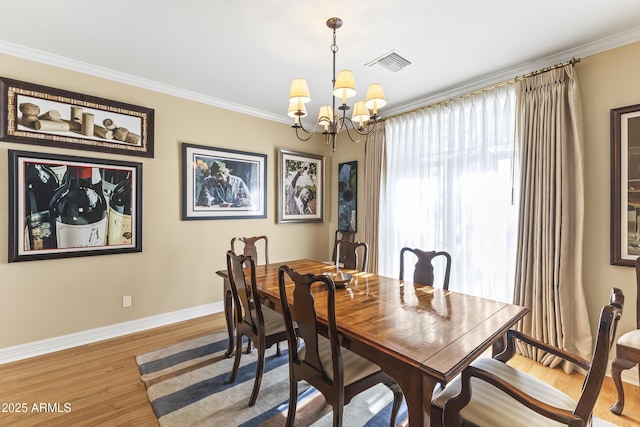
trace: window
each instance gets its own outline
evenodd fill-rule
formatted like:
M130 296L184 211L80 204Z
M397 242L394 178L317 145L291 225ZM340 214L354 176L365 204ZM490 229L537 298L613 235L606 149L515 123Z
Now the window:
M379 245L379 274L397 278L399 271L399 253L401 248L407 246L424 250L445 250L452 255L450 290L511 302L513 294L518 213L517 194L519 174L515 149L515 88L510 85L390 119L386 122L386 162L382 180ZM409 278L412 274L412 264L408 259L405 268Z

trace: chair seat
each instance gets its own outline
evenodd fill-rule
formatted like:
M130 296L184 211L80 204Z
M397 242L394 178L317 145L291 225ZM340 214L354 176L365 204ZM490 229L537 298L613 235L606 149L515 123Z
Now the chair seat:
M343 385L347 386L357 381L381 370L379 366L356 354L342 347L341 352L343 363ZM331 348L329 340L322 336L318 336L319 356L323 366L332 367ZM299 352L299 357L302 361L306 352L306 348L302 347ZM328 378L333 381L333 373L330 368L326 373Z
M472 399L467 406L460 411L460 415L467 421L480 426L503 427L510 427L522 425L525 419L527 426L559 426L563 425L540 415L516 401L497 388L473 377L471 383L473 392ZM572 411L577 403L567 395L546 383L537 379L502 362L488 358L480 358L471 365L492 373L539 400L554 406ZM443 408L446 400L458 394L461 388L459 375L443 391L433 402L434 407Z
M274 310L267 307L263 305L262 310L263 317L265 330L265 335L272 335L280 333L284 333L286 328L284 322L283 316ZM249 322L244 321L249 325Z
M633 348L640 349L640 329L634 330L626 333L619 338L617 342L618 344Z

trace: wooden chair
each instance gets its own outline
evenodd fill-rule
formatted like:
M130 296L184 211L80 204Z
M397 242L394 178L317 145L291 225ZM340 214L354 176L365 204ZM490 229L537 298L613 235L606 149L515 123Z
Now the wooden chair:
M336 256L336 252L337 244L339 240L343 240L351 242L355 242L355 232L336 230L335 233L334 245L333 250L332 258L331 258L335 263Z
M352 242L345 240L338 240L336 243L336 252L339 253L339 262L342 263L344 268L362 271L366 271L368 266L368 244L364 242ZM333 261L337 260L334 255Z
M264 248L263 252L265 264L269 264L268 247L268 238L265 236L258 236L256 237L235 237L231 239L231 250L236 254L240 253L236 249L236 241L244 243L242 254L246 256L251 256L254 260L256 265L260 264L259 260L257 247L255 243L263 239L264 243Z
M298 382L304 380L321 392L327 401L333 408L333 426L338 427L342 425L344 406L350 402L353 397L379 383L384 383L393 391L394 397L390 426L395 426L395 420L403 398L402 391L395 381L381 370L379 366L348 350L340 347L336 323L335 296L336 291L334 281L323 275L299 274L285 265L280 267L278 271L279 294L285 321L288 346L290 387L289 406L286 425L292 427L295 419L298 391ZM321 298L326 298L327 322L326 328L318 323L314 295L315 291L322 293ZM286 276L294 283L292 308L289 306L285 281ZM299 348L295 331L296 323L304 345ZM323 283L324 287L311 289L312 285L319 282ZM327 337L320 335L320 329L328 332Z
M616 356L611 365L611 374L617 390L617 400L610 409L614 414L620 415L624 407L624 393L621 375L623 370L629 369L640 363L640 258L636 258L635 264L637 288L636 297L636 329L623 334L618 340L616 344Z
M255 380L252 393L249 400L249 406L253 406L256 401L260 387L264 368L265 350L271 346L287 339L283 317L278 313L262 304L259 297L256 281L255 266L252 256L236 255L231 251L227 251L227 268L235 306L235 315L236 347L234 365L229 379L229 383L235 382L241 358L242 348L242 337L247 336L250 341L247 345L249 351L251 342L253 342L258 351L258 357ZM244 265L248 268L250 279L248 284L245 277ZM279 345L276 354L281 355Z
M240 245L235 242L243 243L242 252L243 255L252 257L256 265L260 264L258 255L257 242L261 240L264 241L263 250L265 264L269 264L268 247L268 238L265 236L257 236L255 237L233 237L230 242L231 250L234 254L238 254L236 247ZM231 344L226 354L227 357L230 357L232 353L232 347ZM247 347L247 354L251 352L251 341ZM279 350L279 343L278 345L278 352Z
M448 427L463 425L502 427L509 427L517 425L534 425L539 426L554 425L583 426L590 425L594 406L600 392L607 368L609 354L618 321L622 313L624 296L621 290L613 288L609 305L604 306L601 312L595 348L590 362L558 348L551 346L513 330L508 331L506 350L492 358L481 358L463 370L461 375L447 386L444 390L432 403L432 425L444 425ZM506 363L515 353L516 340L573 363L587 372L579 398L577 402L552 386L510 366Z
M434 258L441 256L446 259L446 264L445 273L442 285L443 289L448 290L451 266L451 257L449 253L442 251L425 251L418 249L412 249L408 247L403 247L400 252L400 268L399 279L404 281L404 264L405 252L413 253L417 258L414 271L413 282L430 286L434 286L435 279L433 262Z

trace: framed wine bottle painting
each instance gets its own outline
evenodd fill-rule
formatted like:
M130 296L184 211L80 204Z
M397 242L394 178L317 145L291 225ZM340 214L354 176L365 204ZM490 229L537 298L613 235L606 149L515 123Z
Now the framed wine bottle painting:
M9 240L8 261L12 262L95 255L101 255L142 251L142 163L9 150Z

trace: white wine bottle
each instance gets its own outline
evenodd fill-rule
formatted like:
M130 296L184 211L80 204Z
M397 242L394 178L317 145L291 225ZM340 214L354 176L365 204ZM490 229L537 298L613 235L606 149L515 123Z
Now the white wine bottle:
M127 174L126 178L120 181L114 188L109 199L109 212L108 245L130 245L132 242L132 226L131 207L132 203L131 190L131 184L129 174Z
M51 200L50 211L52 229L55 233L58 248L73 248L105 246L107 242L107 204L102 189L102 183L100 175L93 172L93 168L81 166L67 166L67 182L58 189Z

